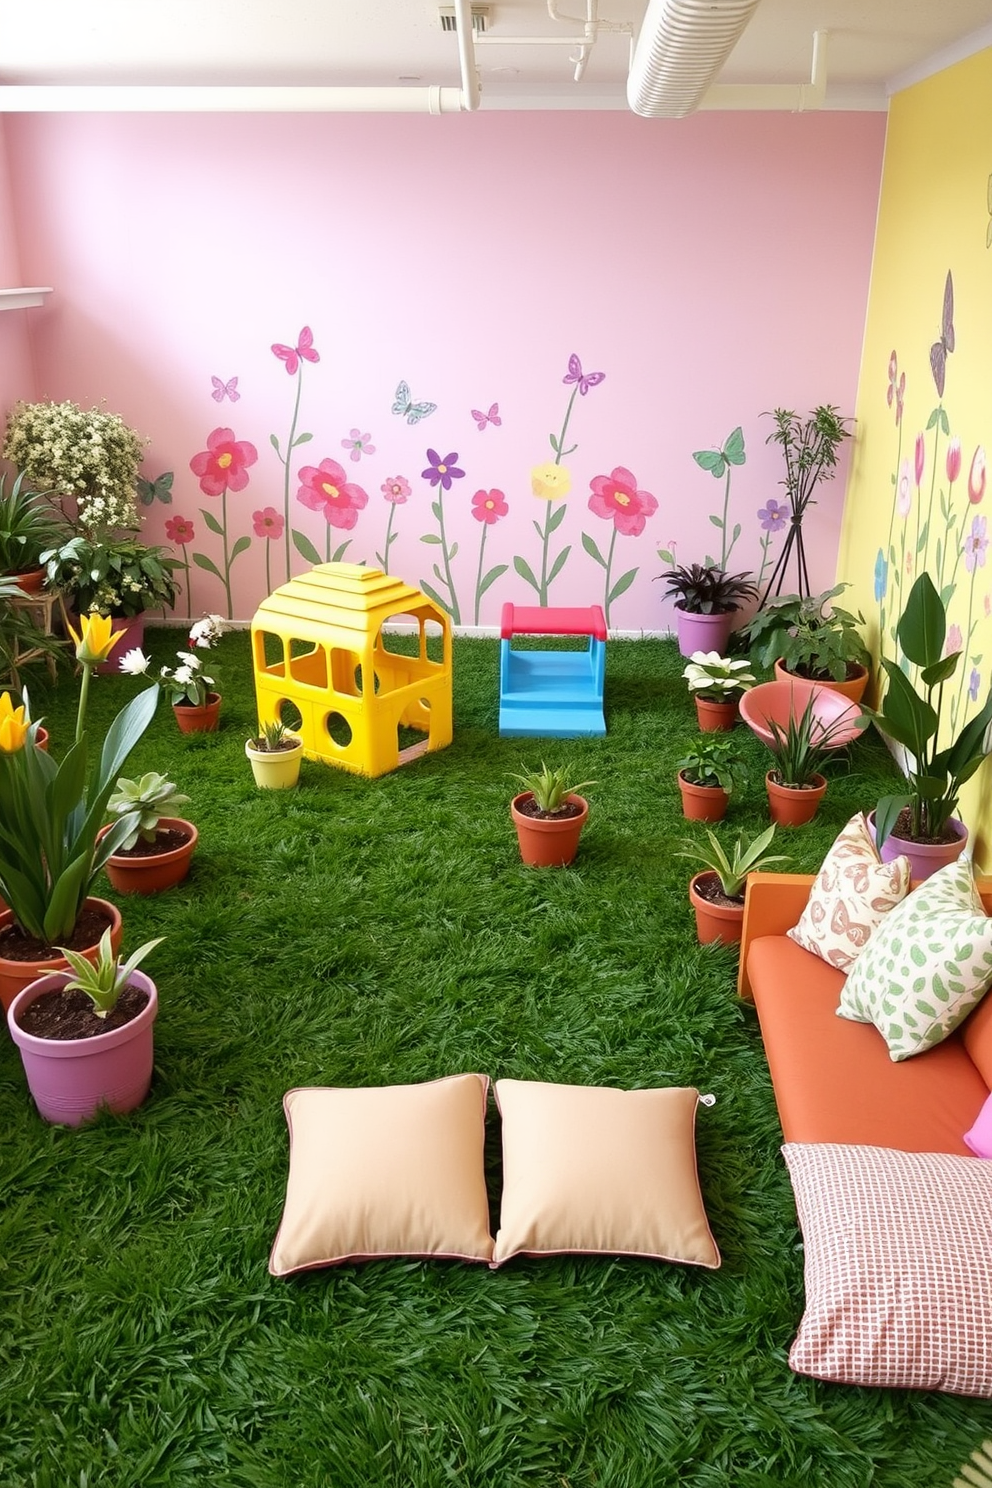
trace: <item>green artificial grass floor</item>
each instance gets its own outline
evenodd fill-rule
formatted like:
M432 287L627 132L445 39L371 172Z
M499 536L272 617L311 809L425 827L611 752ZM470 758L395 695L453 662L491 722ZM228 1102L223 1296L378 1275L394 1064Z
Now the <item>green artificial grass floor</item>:
M516 1488L759 1488L809 1484L830 1488L948 1488L962 1461L992 1432L992 1404L948 1396L839 1388L792 1375L785 1359L803 1304L802 1254L772 1093L754 1013L734 997L735 953L697 945L685 887L693 867L674 855L681 838L703 831L681 819L674 765L696 727L674 642L611 642L607 662L607 738L569 742L497 738L497 642L456 641L454 745L374 782L306 762L297 793L257 792L242 747L255 722L247 636L229 635L216 656L224 707L218 734L181 737L165 702L128 770L166 770L186 794L201 837L189 882L161 897L123 900L126 950L164 934L146 967L160 986L154 1087L140 1112L77 1131L49 1128L35 1115L13 1044L0 1043L3 1205L0 1228L0 1484L8 1488L177 1488L202 1484L258 1488ZM497 1273L457 1263L372 1262L275 1281L265 1269L284 1194L288 1145L280 1098L292 1085L408 1083L469 1069L515 1078L624 1086L691 1084L718 1097L697 1119L702 1190L725 1264L717 1273L631 1259L518 1260ZM593 779L590 820L571 870L528 870L521 865L508 812L512 772L544 758ZM859 740L813 825L778 835L796 870L812 870L849 814L874 803L894 771L878 739ZM752 783L720 832L765 824L764 749L743 730ZM33 686L57 753L71 733L77 688L66 679L53 694ZM94 681L91 718L106 723L138 684L114 677ZM169 661L183 633L158 630L149 637L157 662ZM493 1194L498 1193L498 1140L492 1141Z

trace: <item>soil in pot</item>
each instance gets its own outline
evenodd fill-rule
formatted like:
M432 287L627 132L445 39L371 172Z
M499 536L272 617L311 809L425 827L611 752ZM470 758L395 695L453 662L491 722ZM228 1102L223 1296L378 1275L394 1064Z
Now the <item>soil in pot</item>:
M92 1001L84 992L56 990L43 993L33 1000L17 1019L17 1027L37 1038L59 1041L92 1038L126 1025L139 1015L149 1001L148 992L134 984L130 984L123 991L113 1009L103 1019L96 1014Z
M912 815L911 808L905 807L899 814L890 835L909 843L915 843L923 845L956 845L960 840L960 832L955 830L949 820L945 825L943 832L939 836L923 837L912 837Z
M520 815L546 821L562 821L583 815L583 809L574 803L566 802L560 807L553 811L544 810L539 807L534 799L531 797L516 803L516 809Z
M16 962L21 961L28 962L49 960L61 957L60 949L29 936L17 925L11 924L0 931L0 958ZM106 929L110 928L113 922L110 916L101 910L88 907L83 909L72 934L63 944L70 950L83 951L97 945Z
M694 882L695 893L709 904L733 910L742 910L744 906L744 898L728 896L724 893L718 877L714 875L712 878L701 876Z
M190 840L191 832L174 828L158 828L154 842L148 842L141 838L132 848L118 848L113 855L115 858L140 859L162 855L176 850L182 847Z

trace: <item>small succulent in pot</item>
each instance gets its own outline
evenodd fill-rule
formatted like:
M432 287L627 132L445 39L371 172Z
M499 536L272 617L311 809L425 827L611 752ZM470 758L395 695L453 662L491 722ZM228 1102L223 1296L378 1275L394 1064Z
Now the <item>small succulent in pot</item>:
M188 803L191 798L177 791L175 784L157 772L149 772L136 780L123 777L119 778L114 791L107 803L107 810L117 816L129 816L138 813L138 823L120 845L119 851L130 851L140 843L155 844L160 818L175 816L175 807Z
M728 796L744 787L746 776L739 745L727 734L707 733L701 735L677 763L677 770L689 784L723 789Z
M263 724L260 734L250 739L249 744L253 750L265 753L275 753L288 751L301 747L301 739L280 720L275 720Z
M596 783L592 780L573 783L570 779L570 768L564 765L552 770L542 761L541 771L513 775L523 787L524 792L532 795L536 814L545 817L563 816L575 810L567 798Z
M665 583L664 598L674 598L676 608L690 614L723 614L737 611L750 599L757 597L758 589L749 571L736 574L729 574L715 565L694 564L690 566L675 566L657 577Z
M111 948L109 929L101 939L96 961L92 962L78 953L63 947L58 948L67 961L74 975L63 987L63 992L82 991L91 999L96 1017L103 1019L114 1009L132 974L141 962L165 937L158 937L142 945L122 964Z
M731 702L739 700L743 693L756 683L748 660L723 657L717 652L695 651L692 655L682 674L693 697L710 702Z
M745 833L739 836L729 857L714 831L706 829L707 842L702 843L686 838L684 848L678 852L678 856L698 861L715 875L719 882L721 892L729 899L742 902L748 873L766 868L771 864L789 862L787 855L768 853L776 830L774 823L756 837L750 840Z

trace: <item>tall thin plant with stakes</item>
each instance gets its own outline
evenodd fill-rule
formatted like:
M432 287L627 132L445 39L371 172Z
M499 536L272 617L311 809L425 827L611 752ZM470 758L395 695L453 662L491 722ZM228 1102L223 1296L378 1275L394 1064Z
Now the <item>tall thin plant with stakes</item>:
M802 522L818 482L833 478L841 444L851 435L845 420L833 405L819 405L805 420L793 411L777 408L769 415L774 420L775 428L765 441L780 445L785 459L786 477L780 484L785 488L790 508L789 529L777 562L760 601L759 609L763 607L772 592L780 594L790 559L794 554L798 579L797 588L801 596L808 597L811 592L803 537Z

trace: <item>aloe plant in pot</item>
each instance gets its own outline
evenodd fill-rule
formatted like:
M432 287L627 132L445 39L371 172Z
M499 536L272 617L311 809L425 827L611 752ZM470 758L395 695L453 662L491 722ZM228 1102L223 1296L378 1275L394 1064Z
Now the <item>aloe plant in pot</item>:
M578 792L596 783L590 780L572 784L568 765L552 769L542 762L542 770L513 776L525 787L511 801L511 817L516 828L522 860L530 866L565 866L574 860L582 830L588 817L588 803Z
M255 783L259 788L272 789L294 788L298 783L303 752L302 737L289 730L280 719L264 723L258 735L245 742L245 753L251 765Z
M729 856L716 834L710 828L706 829L706 843L687 839L677 855L704 863L704 870L693 876L689 886L689 897L695 914L698 939L702 945L716 941L731 944L741 941L746 881L749 873L767 868L770 864L790 861L785 855L768 853L776 830L774 823L752 840L745 834L739 835Z
M839 736L846 737L852 726L848 713L835 721L824 724L817 716L815 709L815 689L811 689L801 713L794 706L784 725L772 716L765 720L772 739L767 744L775 763L765 776L771 821L783 826L802 826L812 820L827 789L824 767L834 753ZM858 728L865 728L870 720L863 713L855 723Z

